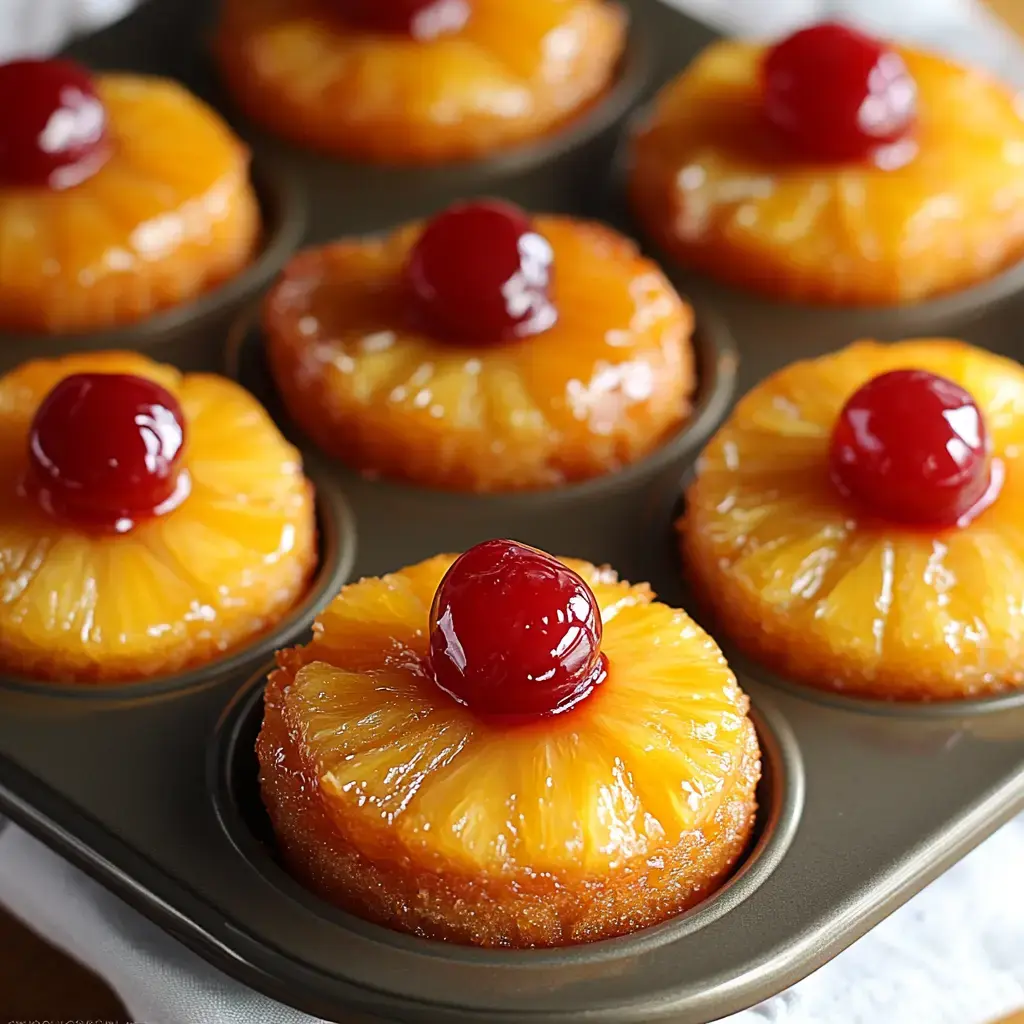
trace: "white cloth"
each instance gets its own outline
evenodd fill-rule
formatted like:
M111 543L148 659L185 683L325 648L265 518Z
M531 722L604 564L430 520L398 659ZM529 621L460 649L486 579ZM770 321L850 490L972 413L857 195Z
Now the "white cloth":
M74 35L97 29L123 16L137 4L138 0L0 0L0 61L7 61L19 57L45 54L61 47Z
M1021 816L857 943L792 990L729 1020L733 1024L985 1024L1024 1005L1024 823ZM0 901L47 939L105 978L121 997L133 1019L152 1024L312 1024L312 1019L263 997L219 973L110 894L11 825L0 833ZM1024 59L1016 45L988 15L962 0L672 0L728 30L773 34L825 15L842 15L870 27L946 50L1024 84ZM0 0L0 59L52 49L73 34L124 14L134 0Z

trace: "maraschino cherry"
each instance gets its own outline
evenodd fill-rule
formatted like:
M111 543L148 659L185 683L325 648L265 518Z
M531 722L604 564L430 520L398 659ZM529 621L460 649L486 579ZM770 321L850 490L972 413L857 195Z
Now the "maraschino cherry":
M347 23L363 31L407 35L419 41L426 41L459 31L468 23L471 13L471 0L329 0Z
M465 345L489 345L537 334L554 325L558 316L550 294L553 270L553 251L547 240L534 229L528 216L517 207L504 201L488 200L456 204L437 216L426 227L410 254L406 269L407 282L415 302L428 327L444 340Z
M916 85L900 55L877 40L838 23L824 23L799 31L782 41L769 52L763 67L763 104L769 120L801 154L811 159L843 162L868 160L905 139L916 121Z
M179 402L169 391L151 380L124 374L81 373L69 376L56 385L37 410L29 432L30 483L47 512L82 528L119 532L175 508L188 494L188 475L180 467L185 441L184 416Z
M61 189L77 185L91 176L103 165L108 154L106 112L87 71L72 62L55 60L20 60L0 65L0 185L8 187L43 187Z
M971 394L953 382L922 370L906 369L885 373L869 381L853 394L842 410L831 437L830 462L832 479L839 490L876 516L911 526L945 528L967 521L993 501L1000 481L999 468L989 457L989 442L983 417Z
M430 662L437 684L458 701L482 716L517 720L537 718L565 712L586 698L607 675L607 662L600 650L602 623L595 596L583 578L552 557L526 545L507 540L491 540L471 548L454 562L436 591L430 618Z

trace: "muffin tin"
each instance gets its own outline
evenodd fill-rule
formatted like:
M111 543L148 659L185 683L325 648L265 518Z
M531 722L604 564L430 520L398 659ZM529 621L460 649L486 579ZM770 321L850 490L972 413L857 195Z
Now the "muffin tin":
M616 149L629 116L714 37L710 31L655 0L631 0L634 27L618 85L602 104L560 135L489 162L423 171L364 169L307 156L234 121L254 150L267 202L277 209L262 260L246 278L160 321L94 338L5 339L0 348L7 366L28 356L90 347L133 347L189 368L225 368L259 396L305 451L320 497L322 566L308 601L273 634L230 658L188 675L113 688L81 688L0 680L0 808L219 968L275 998L328 1020L536 1024L642 1024L711 1021L770 996L822 965L1024 806L1024 694L945 706L887 705L810 692L730 657L752 702L765 757L756 843L733 879L710 900L666 924L619 939L559 950L504 952L463 948L398 935L328 907L291 880L278 864L257 789L253 744L261 719L261 692L272 648L303 639L313 614L348 577L382 572L494 536L510 535L558 553L611 563L628 579L649 581L667 602L688 605L671 528L687 468L738 394L792 359L823 354L861 336L953 335L1019 358L1024 266L969 292L902 310L807 309L757 300L669 270L697 307L700 390L695 418L650 459L612 476L546 493L501 497L461 496L360 479L317 454L284 419L267 373L253 315L239 310L298 244L385 228L466 195L500 194L531 207L605 218L633 232L619 201ZM232 115L201 45L211 16L205 0L151 0L127 21L73 48L90 64L173 75ZM299 209L304 199L312 213L304 233Z

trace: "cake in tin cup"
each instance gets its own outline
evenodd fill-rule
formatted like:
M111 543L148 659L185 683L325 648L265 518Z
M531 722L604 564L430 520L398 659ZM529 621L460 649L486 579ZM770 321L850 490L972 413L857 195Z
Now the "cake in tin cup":
M772 45L732 40L715 42L658 95L635 133L629 152L628 188L632 210L646 233L673 261L723 282L772 298L825 306L905 306L956 293L989 281L1020 262L1024 248L1024 113L1014 91L982 71L918 49L888 44L840 24L823 22Z
M297 450L287 443L257 401L234 382L208 374L186 374L133 353L107 352L29 363L0 378L0 418L2 471L0 546L2 577L0 673L24 679L90 685L128 683L197 668L233 652L266 633L289 614L304 597L319 560L314 495Z
M684 571L700 600L714 612L720 636L780 676L811 686L881 700L946 701L1016 692L1024 683L1021 665L1024 619L1018 596L1022 570L1018 518L1022 481L1019 462L1024 426L1024 369L1014 362L954 340L924 339L891 344L861 342L831 355L792 364L753 389L739 404L699 459L680 526Z
M611 569L552 557L521 543L497 540L347 586L317 620L311 644L281 652L266 689L264 721L257 745L263 796L285 865L303 884L328 901L380 924L429 938L481 946L519 948L565 946L618 936L664 921L706 898L727 879L745 851L754 826L761 755L745 697L715 644L685 613L657 602L648 586L622 583Z
M604 225L561 216L531 215L504 201L480 200L453 205L426 221L407 225L383 237L349 239L300 253L289 264L264 303L262 319L269 367L290 416L323 450L363 473L439 489L476 493L537 491L593 479L632 465L662 447L690 421L696 384L693 312L656 265L630 241Z

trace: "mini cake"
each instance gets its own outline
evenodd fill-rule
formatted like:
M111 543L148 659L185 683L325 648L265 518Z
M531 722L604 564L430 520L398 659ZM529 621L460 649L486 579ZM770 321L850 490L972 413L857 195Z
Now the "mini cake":
M945 700L1003 692L1024 684L1024 578L1019 513L1024 497L1024 367L956 341L924 340L885 345L864 341L827 357L791 365L747 394L704 453L687 496L681 546L689 579L735 645L779 674L810 685L880 699Z
M217 39L217 52L227 83L248 115L288 140L339 156L393 164L426 164L481 157L549 134L593 105L611 86L626 39L625 11L607 0L420 0L226 0Z
M454 206L428 223L402 228L387 238L344 241L297 255L267 299L263 316L271 369L290 414L323 449L363 471L442 488L481 492L540 489L612 472L649 454L686 420L694 387L693 315L654 264L608 227L550 215L532 220L510 204L486 201Z
M260 232L259 207L248 179L248 151L213 112L175 82L123 74L92 75L66 60L27 60L0 65L0 330L32 332L84 332L124 325L195 298L238 273L251 260Z
M663 921L702 900L724 881L746 848L754 822L760 751L745 697L715 644L684 613L656 602L648 586L619 582L613 571L577 561L562 561L511 541L487 541L459 557L442 555L383 578L366 579L345 588L319 619L310 645L281 652L266 690L264 723L257 743L262 792L285 862L297 878L325 899L374 922L426 937L493 947L562 946L620 935Z
M651 238L683 265L769 296L823 304L888 305L911 303L982 282L1020 259L1024 250L1024 107L1013 92L985 74L931 54L886 45L841 25L823 24L799 32L773 47L733 41L717 42L661 94L633 143L629 190L634 211Z
M0 379L0 673L64 682L112 683L170 673L205 663L274 626L304 593L317 559L313 493L298 457L254 399L236 384L216 376L186 375L133 354L112 352L28 363Z

